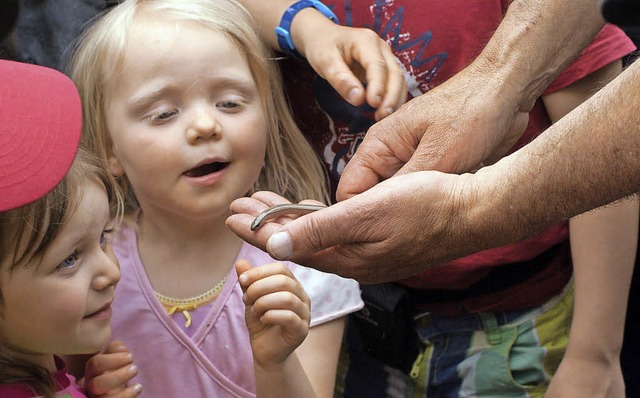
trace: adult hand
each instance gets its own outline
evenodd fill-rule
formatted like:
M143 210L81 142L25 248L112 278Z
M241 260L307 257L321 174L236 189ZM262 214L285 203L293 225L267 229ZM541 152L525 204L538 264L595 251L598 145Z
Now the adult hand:
M85 387L91 397L98 397L105 396L123 398L132 398L138 396L142 390L142 386L136 383L127 387L127 383L139 372L133 363L133 359L131 354L122 342L117 340L110 343L106 350L91 357L86 364L84 381Z
M399 279L414 275L430 266L476 251L483 240L476 240L466 228L464 207L474 197L473 190L467 183L470 175L453 175L430 171L408 174L392 178L373 187L365 194L356 196L321 210L299 217L281 217L268 222L255 232L250 230L250 224L258 214L269 207L288 202L272 192L257 192L250 198L241 198L234 201L230 207L233 214L227 220L227 225L240 237L248 242L269 252L274 258L291 260L301 264L355 279L366 284Z
M294 20L292 29L303 24L304 29L294 29L297 34L294 38L297 47L317 73L331 84L334 89L346 100L355 107L361 105L366 101L371 107L376 108L375 116L376 120L381 120L399 108L407 100L407 86L402 70L389 45L370 29L339 26L313 10L308 14L301 14ZM362 83L366 83L366 91Z
M473 64L444 83L424 94L409 101L388 117L372 126L355 154L346 167L340 179L337 194L338 200L343 200L369 189L380 181L395 175L424 170L434 170L456 173L465 172L479 167L483 163L492 163L505 154L515 143L524 131L528 122L528 114L520 111L517 101L500 80L487 73L479 66Z

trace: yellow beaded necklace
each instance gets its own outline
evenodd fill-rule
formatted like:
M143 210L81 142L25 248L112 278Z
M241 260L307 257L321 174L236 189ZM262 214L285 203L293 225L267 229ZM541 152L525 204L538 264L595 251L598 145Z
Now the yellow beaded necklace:
M224 285L226 281L226 276L221 280L211 289L199 295L190 298L182 299L178 299L169 297L156 292L155 291L156 296L170 316L171 315L178 311L182 312L186 319L185 326L188 328L191 324L192 318L188 311L192 311L201 306L209 303L215 300L220 290Z

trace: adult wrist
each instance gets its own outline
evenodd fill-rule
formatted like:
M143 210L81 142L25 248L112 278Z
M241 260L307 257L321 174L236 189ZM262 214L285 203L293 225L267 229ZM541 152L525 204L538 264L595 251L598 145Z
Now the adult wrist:
M470 209L466 212L471 228L470 235L482 240L488 236L492 237L489 247L506 245L533 234L535 226L530 225L529 220L531 214L527 213L527 204L533 196L522 183L528 178L512 165L519 160L512 155L502 159L496 163L482 168L469 177L466 189L472 194L466 194L469 198L466 204Z
M482 87L485 87L488 95L492 95L492 99L501 104L501 109L513 108L512 113L522 112L526 113L530 112L534 105L536 100L551 80L551 75L543 73L535 77L526 74L515 60L507 60L502 53L486 48L468 67L469 71L482 79Z
M533 2L525 0L514 0L509 6L501 23L476 61L492 67L497 75L502 77L517 95L517 103L521 112L529 112L537 99L560 72L588 45L599 30L603 27L605 22L600 13L597 0L573 0L542 2ZM576 30L576 25L582 28Z

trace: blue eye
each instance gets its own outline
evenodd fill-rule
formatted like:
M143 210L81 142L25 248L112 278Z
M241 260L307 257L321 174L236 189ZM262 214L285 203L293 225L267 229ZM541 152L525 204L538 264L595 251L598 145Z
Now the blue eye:
M72 254L68 256L65 260L56 267L56 269L67 269L72 268L77 265L76 264L79 258L80 252L76 249Z

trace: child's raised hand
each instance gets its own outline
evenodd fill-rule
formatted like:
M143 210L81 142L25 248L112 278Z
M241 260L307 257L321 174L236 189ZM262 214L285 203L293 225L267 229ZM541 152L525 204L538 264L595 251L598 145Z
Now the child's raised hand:
M335 90L352 105L357 106L362 105L365 101L376 110L375 115L376 120L380 120L399 108L407 99L407 86L402 69L392 52L390 46L373 31L365 28L357 28L338 25L318 13L299 14L292 22L292 31L296 36L295 45L318 74L328 81ZM366 93L362 83L366 83Z
M241 260L235 265L241 287L244 293L243 298L246 307L245 318L250 338L255 364L264 368L277 366L283 363L305 339L309 331L310 315L310 300L302 286L287 267L280 263L273 263L254 268L246 260Z
M91 397L98 397L105 396L121 398L128 398L138 396L142 390L141 385L136 383L127 387L127 383L139 372L133 363L132 355L121 341L112 341L105 351L95 355L88 360L85 367L85 388Z

